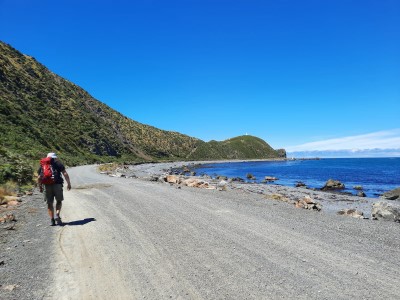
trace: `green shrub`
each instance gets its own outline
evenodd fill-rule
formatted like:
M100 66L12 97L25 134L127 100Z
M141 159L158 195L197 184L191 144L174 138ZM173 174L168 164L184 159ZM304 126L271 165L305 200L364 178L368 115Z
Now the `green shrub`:
M10 181L15 182L19 185L24 185L33 183L33 179L34 173L33 169L32 164L29 160L20 155L10 153L3 148L0 148L0 185Z

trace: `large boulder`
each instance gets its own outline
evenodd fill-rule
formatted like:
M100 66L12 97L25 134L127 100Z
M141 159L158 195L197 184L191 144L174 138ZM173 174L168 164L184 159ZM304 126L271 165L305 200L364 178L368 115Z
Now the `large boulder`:
M366 197L367 196L363 191L359 191L357 194L358 197Z
M381 197L382 198L389 200L400 200L400 188L397 188L395 189L384 193Z
M225 191L227 190L228 182L224 180L222 180L217 184L217 188L221 191Z
M226 187L228 183L227 181L223 180L222 180L216 185L219 187Z
M381 202L374 203L372 209L372 218L376 220L380 220L391 221L400 222L400 203L392 203L394 202L389 203L384 201L379 201Z
M15 222L16 220L15 215L12 213L7 213L7 214L1 217L0 218L0 223L10 222L14 221Z
M185 173L190 173L191 172L189 168L187 166L183 166L182 172Z
M208 188L210 187L209 183L203 180L196 178L190 178L183 181L183 185L190 187L204 188Z
M297 181L295 185L295 187L306 187L306 184L304 182L298 181Z
M300 199L294 202L296 208L302 208L310 210L315 210L319 211L323 208L322 207L319 203L314 201L311 197L307 196L306 196L302 199Z
M175 175L167 175L165 179L166 182L170 183L177 184L181 183L181 178L179 176Z
M271 176L265 176L264 181L265 182L271 182L279 180L278 178Z
M363 219L365 218L363 212L359 211L355 209L343 209L337 212L338 215L348 216L356 218Z
M234 182L244 182L244 179L239 177L236 177L231 179L233 183Z
M339 181L337 180L329 179L322 188L323 191L336 190L340 190L345 189L345 185Z
M246 174L247 179L252 180L256 180L256 178L253 174L249 173Z

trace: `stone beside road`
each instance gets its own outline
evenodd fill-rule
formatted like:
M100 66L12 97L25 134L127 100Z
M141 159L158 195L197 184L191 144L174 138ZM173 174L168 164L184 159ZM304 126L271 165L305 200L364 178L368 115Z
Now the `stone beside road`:
M372 218L378 220L400 222L400 203L392 202L388 203L390 202L381 201L373 204L372 214Z

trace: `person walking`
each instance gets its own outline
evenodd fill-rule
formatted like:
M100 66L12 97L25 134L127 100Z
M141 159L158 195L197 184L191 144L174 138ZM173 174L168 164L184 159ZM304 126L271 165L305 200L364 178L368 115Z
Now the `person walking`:
M67 190L69 191L71 188L71 184L69 176L64 166L58 159L56 153L48 153L46 158L44 158L40 161L41 165L38 171L38 178L39 190L44 193L44 199L47 203L48 209L48 213L51 219L51 226L62 225L62 221L60 216L60 212L62 207L62 201L64 200L63 193L63 185L64 181L61 175L62 174L65 179L67 183ZM56 200L56 215L54 215L54 197Z

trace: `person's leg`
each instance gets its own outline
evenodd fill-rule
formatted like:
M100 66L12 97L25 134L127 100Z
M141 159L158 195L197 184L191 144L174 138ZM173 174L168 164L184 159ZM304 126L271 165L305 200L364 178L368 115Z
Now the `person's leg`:
M48 213L51 219L51 225L53 226L55 225L54 210L53 204L52 202L48 202Z
M54 219L54 207L52 202L48 202L48 213L51 219Z
M51 225L55 225L54 212L54 208L53 204L54 200L54 194L53 189L51 185L45 185L44 192L44 198L47 203L48 215L50 216L51 220Z
M60 213L62 206L62 201L57 201L56 204L56 216L59 220L60 218Z
M55 220L57 223L57 224L61 225L62 223L60 215L61 210L62 206L63 196L63 191L62 184L55 184L54 187L55 196L56 200L56 216Z

